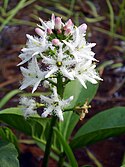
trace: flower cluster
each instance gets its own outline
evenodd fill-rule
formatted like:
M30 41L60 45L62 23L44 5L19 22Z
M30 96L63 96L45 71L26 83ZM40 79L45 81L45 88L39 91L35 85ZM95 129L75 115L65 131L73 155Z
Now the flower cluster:
M58 116L60 120L63 120L62 110L63 112L63 106L70 102L74 98L72 97L66 100L61 99L57 89L58 82L57 80L58 76L61 76L63 82L69 82L67 81L78 79L81 84L87 89L86 82L88 81L96 85L97 81L101 79L96 71L96 66L95 62L97 61L94 57L95 53L92 51L92 47L94 47L96 43L87 43L85 38L87 26L85 23L78 27L76 27L70 19L65 23L63 23L60 17L56 17L52 13L51 19L45 22L40 18L40 24L35 30L38 36L34 37L30 35L27 35L28 40L25 48L22 49L22 53L18 56L22 59L22 62L18 65L22 65L28 61L28 68L21 67L21 70L24 77L21 88L21 90L26 88L29 86L33 86L32 94L42 82L43 85L47 83L50 88L52 88L53 95L51 96L52 100L48 97L41 96L41 100L46 104L46 108L44 110L43 117L54 114Z

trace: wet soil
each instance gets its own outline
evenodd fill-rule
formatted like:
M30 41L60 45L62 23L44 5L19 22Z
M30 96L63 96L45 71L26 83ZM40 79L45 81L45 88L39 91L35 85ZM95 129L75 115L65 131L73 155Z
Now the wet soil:
M22 78L19 68L16 65L21 61L18 57L21 49L26 42L26 38L25 34L35 34L33 28L29 26L17 25L12 26L6 26L0 34L0 98L4 97L7 93L14 89L19 88L21 78ZM100 83L98 91L94 99L91 103L92 107L89 113L86 117L84 121L79 123L79 127L80 126L94 115L102 110L110 108L114 106L125 106L125 88L124 79L125 71L123 67L118 70L113 68L112 69L110 65L105 68L100 68L100 74L104 81ZM123 134L122 136L108 139L97 143L86 148L99 160L103 167L120 167L123 158L125 147L125 137ZM112 38L108 36L98 32L93 28L94 26L90 24L89 26L92 34L89 38L89 41L98 43L94 50L96 54L96 58L102 63L111 60L115 63L122 63L124 68L125 61L123 53L115 49L113 46L117 45L121 46L121 41ZM42 162L43 152L35 145L20 144L20 167L26 167L28 166L33 167L40 167ZM75 155L78 161L79 166L86 165L91 165L95 167L97 166L93 160L89 157L85 149L80 149L75 151ZM32 20L28 17L33 9L30 8L25 8L26 14L23 9L16 17L27 20ZM5 108L12 106L17 106L19 97L17 96L13 98L13 99L9 101ZM50 158L49 167L56 167L56 162ZM109 26L105 22L101 22L99 26L106 28ZM40 12L39 15L40 16L48 17L44 13ZM18 135L24 138L28 138L23 134Z

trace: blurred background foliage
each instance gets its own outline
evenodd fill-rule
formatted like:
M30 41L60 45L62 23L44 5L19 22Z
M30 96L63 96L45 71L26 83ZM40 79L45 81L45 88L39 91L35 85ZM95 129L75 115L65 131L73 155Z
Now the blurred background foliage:
M38 17L43 17L41 18L47 17L53 13L57 16L61 16L65 22L68 18L73 18L74 21L76 25L82 24L80 23L84 21L89 24L95 25L95 23L105 23L105 28L99 25L95 27L96 30L109 35L120 39L125 40L125 36L124 38L125 32L125 19L124 21L125 15L125 1L123 0L116 0L112 1L108 0L100 0L102 1L96 0L51 0L47 1L41 0L19 0L21 1L13 0L3 0L0 4L0 30L1 32L4 27L4 26L11 25L23 24L35 26L34 22L29 21L31 20L22 19L18 17L24 8L23 13L25 16L25 9L26 11L28 6L32 11L29 16L31 19L35 19L32 21L38 21Z
M124 66L125 56L124 51L125 53L125 0L113 0L115 1L107 0L100 0L102 1L96 0L51 0L47 1L41 0L2 0L0 3L0 48L7 48L16 43L16 47L21 48L24 44L26 39L25 36L26 33L36 34L32 32L35 26L36 27L39 22L39 16L44 20L48 20L53 12L56 16L60 16L65 22L70 17L77 26L83 23L87 23L88 27L87 33L88 41L96 42L97 46L93 49L96 52L97 58L101 63L98 67L103 71L107 67L112 69L119 68ZM15 34L18 34L18 40L16 35L16 42L13 40L11 40L12 36L15 37ZM22 27L27 26L27 29ZM24 33L20 32L24 30ZM19 28L19 30L16 29Z
M51 0L47 1L41 0L19 0L21 1L15 0L2 0L2 2L0 2L0 32L1 32L6 28L8 28L8 26L27 25L32 27L36 27L36 24L39 22L38 19L40 17L43 19L48 19L53 12L56 16L61 16L64 21L68 20L68 18L71 18L76 25L78 25L84 22L88 24L88 32L92 32L88 34L88 36L91 36L91 33L95 34L94 33L94 32L109 36L109 41L106 42L108 43L112 43L112 40L117 39L115 40L120 40L120 42L113 43L113 47L117 50L121 52L125 52L125 0L113 0L115 1L107 0L100 0L102 1L96 0ZM109 48L105 48L106 52Z

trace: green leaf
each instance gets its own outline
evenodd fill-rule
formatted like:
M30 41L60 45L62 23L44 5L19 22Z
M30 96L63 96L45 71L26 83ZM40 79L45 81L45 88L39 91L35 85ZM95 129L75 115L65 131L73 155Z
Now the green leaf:
M117 38L121 40L125 41L125 36L123 35L117 34L113 32L111 32L107 30L103 29L99 27L94 27L95 30L99 32L103 33L112 37L113 38Z
M78 80L74 80L70 82L66 85L64 92L64 96L63 94L64 99L66 99L70 97L70 96L74 96L74 98L71 102L69 107L66 109L71 109L79 105L80 106L84 104L87 99L89 103L92 100L96 93L98 86L98 84L95 85L88 82L87 85L87 89L84 88Z
M56 134L58 138L57 138L59 141L63 146L65 152L70 162L70 165L73 167L78 167L78 165L73 153L69 145L66 141L62 135L58 130L58 129L54 127L54 131Z
M64 112L63 117L64 115L64 121L60 122L59 123L61 133L66 140L68 140L68 139L70 136L74 128L79 120L79 115L78 115L72 111L66 111L68 112Z
M95 2L87 1L86 2L87 4L90 8L90 10L94 17L98 17L97 9L94 3Z
M99 85L94 85L90 83L87 83L87 89L86 89L82 86L78 80L74 80L76 81L72 81L67 84L65 88L63 96L65 100L66 99L73 95L74 97L74 98L70 105L68 109L74 108L74 107L78 105L83 105L87 99L89 103L90 102L94 96L97 90L98 86ZM60 123L60 130L63 135L66 138L64 139L68 139L70 136L74 128L79 120L79 115L78 115L72 111L67 111L65 112L64 113L64 121Z
M108 6L110 14L110 30L113 34L114 33L114 29L115 25L114 21L115 21L114 17L115 17L112 4L111 4L110 0L106 0L106 2Z
M110 137L117 136L121 134L125 133L125 107L117 107L109 109L97 114L86 123L78 130L70 144L71 148L75 149L76 148L80 148L86 146L90 144L96 143L98 141L103 140Z
M2 140L13 143L15 146L18 151L18 141L16 137L12 131L10 131L12 130L7 127L0 127L0 135L2 139Z
M18 155L17 151L12 143L2 141L1 139L0 142L0 167L19 167L19 163L18 158L17 160Z
M50 118L42 118L38 115L37 114L26 119L24 118L22 110L19 108L7 108L9 109L2 110L0 113L0 120L6 123L12 127L30 136L34 139L44 144L45 146L46 142L46 138L48 134L48 129L50 122ZM59 152L60 144L58 147L58 142L57 144L56 140L54 136L54 144L52 145L52 149L57 152Z
M16 89L18 90L13 90L6 95L5 96L0 102L0 108L2 108L12 97L21 92L21 90Z
M9 109L2 110L0 113L0 120L6 123L16 129L22 132L23 132L28 135L31 136L36 139L41 139L41 141L45 143L46 136L47 134L47 127L49 123L50 119L41 118L41 117L37 115L37 114L33 116L26 119L24 118L22 110L19 108L7 108ZM45 131L46 133L44 133Z
M87 155L90 159L96 166L97 167L103 167L103 166L96 157L89 149L85 149L85 150L87 154Z
M30 123L29 125L28 121L25 120L22 114L22 111L18 108L7 108L9 109L5 109L0 112L0 120L6 123L14 128L27 134L27 135L31 135L31 132L32 134Z

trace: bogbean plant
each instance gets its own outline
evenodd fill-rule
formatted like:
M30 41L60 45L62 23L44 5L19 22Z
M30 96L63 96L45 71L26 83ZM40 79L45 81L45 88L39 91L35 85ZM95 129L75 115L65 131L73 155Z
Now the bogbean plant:
M49 156L52 139L53 128L56 124L56 122L64 121L63 112L70 112L70 110L67 111L67 106L70 106L70 104L75 97L72 95L66 99L63 96L64 89L67 83L73 80L77 79L84 88L87 89L86 83L89 82L96 85L98 80L102 80L96 71L96 63L94 63L98 61L94 58L95 53L92 51L92 47L94 47L96 43L87 43L85 38L87 26L84 22L79 28L74 25L70 18L66 23L63 23L60 17L55 17L53 13L50 21L45 22L40 19L40 25L35 30L38 36L32 36L27 34L28 41L27 42L27 47L22 49L22 53L18 56L22 59L22 62L18 64L21 65L21 70L24 77L22 84L21 89L25 89L29 86L33 86L32 93L37 89L39 85L47 87L51 90L50 96L44 96L41 94L38 100L33 99L24 97L20 101L23 107L24 115L26 118L33 114L37 113L37 109L42 106L43 109L40 115L43 118L52 117L49 132L50 130L47 140L44 159L43 160L43 166L47 166L48 156ZM83 119L86 113L88 113L88 107L87 102L82 106L75 106L71 109L75 111L78 107L81 112L80 119ZM27 62L28 64L28 68L22 67L22 65Z
M70 18L64 25L60 17L56 17L52 14L51 20L46 22L40 19L41 25L37 28L35 30L39 37L34 37L27 34L28 41L27 43L27 47L22 49L22 53L18 56L22 59L22 62L18 65L22 65L27 62L28 64L28 68L20 67L21 71L24 77L21 88L21 90L26 88L29 86L33 86L32 93L37 89L39 85L44 86L50 88L51 92L50 97L48 97L41 95L40 98L40 102L36 102L34 99L22 98L20 103L24 106L24 113L25 117L29 116L37 112L37 108L42 105L43 107L43 112L40 117L45 117L50 116L59 118L59 122L64 120L63 116L63 112L73 99L75 97L71 96L67 99L63 100L63 94L65 86L69 81L77 79L83 87L87 89L86 82L88 81L93 84L97 84L97 80L102 80L96 71L96 66L95 62L97 61L94 57L95 53L91 50L95 45L95 43L87 43L85 37L87 26L85 23L78 27L76 27L72 22Z
M23 60L18 64L24 77L20 89L22 90L28 87L32 87L32 98L27 96L20 99L20 103L21 107L11 108L0 111L0 119L4 122L32 137L40 147L45 151L42 166L47 167L48 165L49 155L57 161L58 161L58 166L77 167L78 164L73 153L74 149L80 148L111 136L115 136L125 132L125 121L124 107L120 107L107 110L96 115L86 123L72 136L72 133L77 123L84 118L87 113L90 106L89 104L96 92L98 85L98 81L102 80L96 70L96 62L99 62L94 57L95 54L92 50L96 43L88 43L86 40L86 35L87 25L84 23L78 27L74 25L70 18L65 24L60 17L56 17L52 14L50 21L44 21L40 18L40 25L35 29L36 33L36 36L27 35L28 40L19 57ZM46 96L42 90L44 86L49 91ZM35 92L37 89L41 92L40 96L35 97ZM3 130L0 135L5 137ZM10 141L12 142L12 136Z

